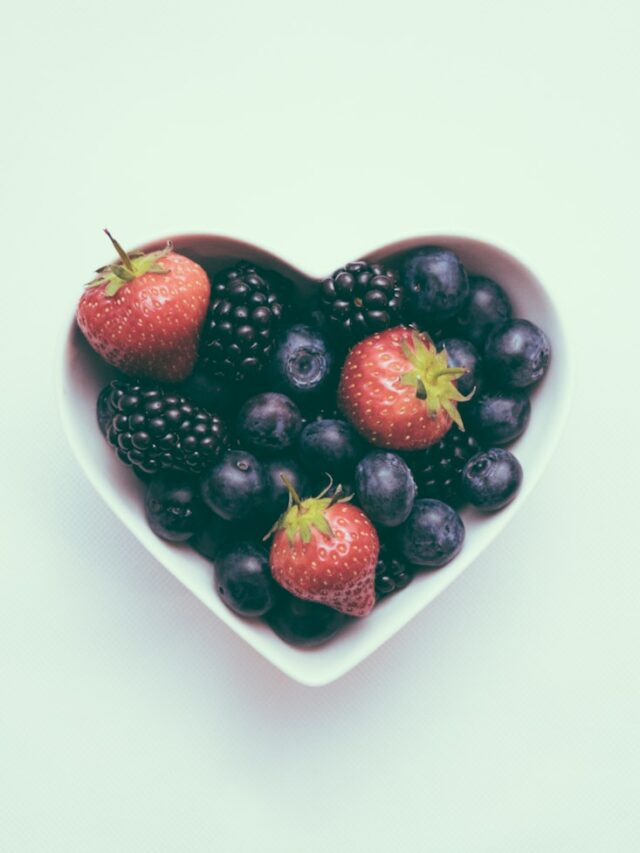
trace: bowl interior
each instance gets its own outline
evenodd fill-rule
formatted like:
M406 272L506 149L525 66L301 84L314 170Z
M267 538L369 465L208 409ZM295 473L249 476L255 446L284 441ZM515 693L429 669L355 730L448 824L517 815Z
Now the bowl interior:
M331 682L355 666L401 628L450 584L503 529L534 487L560 435L568 406L570 377L566 337L557 312L549 296L534 274L513 256L487 243L463 237L436 235L418 237L395 243L365 254L366 259L395 263L410 249L430 243L454 249L470 272L498 280L508 293L514 306L514 315L530 319L546 330L553 347L552 361L546 378L532 393L532 414L528 430L510 447L522 463L525 475L523 486L515 502L494 516L481 516L470 509L462 512L466 530L465 544L459 555L443 569L418 575L407 590L381 602L367 619L353 621L340 636L317 650L300 650L287 645L259 620L245 620L228 611L214 589L211 564L186 545L174 545L157 538L147 526L143 508L143 485L118 461L96 426L95 409L97 394L114 374L88 346L73 319L65 328L58 390L63 423L74 453L91 482L110 507L146 548L211 610L250 645L289 676L304 684L319 685ZM177 250L206 266L210 273L243 259L277 271L294 282L300 301L308 298L320 280L303 272L270 253L245 242L211 235L186 235L172 238ZM146 244L145 249L160 248L166 240Z

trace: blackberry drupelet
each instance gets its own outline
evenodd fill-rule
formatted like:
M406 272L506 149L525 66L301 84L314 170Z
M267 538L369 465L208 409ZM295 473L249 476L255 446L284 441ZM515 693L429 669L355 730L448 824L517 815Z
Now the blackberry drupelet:
M419 498L431 498L440 500L454 507L461 505L464 501L461 492L461 477L464 466L471 457L482 450L476 438L467 432L462 432L454 424L443 439L425 450L410 454L405 457L411 469L418 488Z
M97 400L96 409L96 415L98 424L101 432L106 438L108 428L111 421L116 412L113 407L111 401L111 396L112 388L110 383L101 389Z
M200 351L200 362L209 375L230 382L241 382L256 379L261 373L272 353L274 339L280 327L284 308L281 296L269 279L254 267L242 262L217 274L212 283L210 304L201 336Z
M226 441L226 431L223 423L219 417L193 405L185 398L154 385L132 383L115 380L111 383L110 404L116 413L107 428L107 438L114 447L119 460L139 471L149 474L170 470L198 473L219 454Z
M379 264L369 264L363 260L344 265L322 282L321 290L322 310L327 320L329 329L338 332L345 343L354 343L374 333L395 325L401 322L402 291L394 273Z
M376 596L378 600L403 589L410 583L414 576L414 571L394 550L388 542L381 541L379 554L375 572L375 582Z

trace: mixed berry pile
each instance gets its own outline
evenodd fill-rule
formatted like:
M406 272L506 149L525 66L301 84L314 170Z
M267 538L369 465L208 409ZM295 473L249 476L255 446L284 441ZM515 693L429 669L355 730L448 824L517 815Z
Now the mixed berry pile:
M463 546L464 524L458 510L467 505L484 512L496 512L515 498L524 475L517 458L506 448L526 430L530 414L529 392L543 377L550 361L550 344L544 332L526 319L513 318L510 301L499 283L468 273L452 250L428 245L405 254L393 267L361 261L347 264L318 285L317 298L304 310L293 304L294 285L275 272L242 262L226 270L209 271L168 247L152 254L127 253L110 235L120 262L100 269L80 299L76 320L91 345L118 373L97 400L97 423L117 456L145 483L145 514L154 533L170 542L186 542L212 563L212 581L226 605L243 618L262 618L284 641L304 648L319 645L335 635L350 619L367 616L380 600L407 587L417 573L435 570L452 560Z

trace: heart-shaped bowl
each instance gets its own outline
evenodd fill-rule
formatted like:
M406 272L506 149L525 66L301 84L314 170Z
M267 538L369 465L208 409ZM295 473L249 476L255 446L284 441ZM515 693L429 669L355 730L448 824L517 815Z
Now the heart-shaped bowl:
M488 243L465 237L430 235L397 242L361 256L370 261L397 262L408 250L427 244L445 246L456 252L470 273L491 277L504 287L512 301L515 316L528 318L545 329L552 343L552 361L545 379L532 393L532 415L527 431L511 447L523 465L524 483L516 499L501 512L486 516L467 509L462 514L466 529L465 544L457 557L442 569L419 574L407 589L381 601L367 618L351 621L344 631L323 646L312 650L298 649L284 643L264 622L239 618L222 603L214 587L212 565L187 545L174 545L159 539L148 527L143 509L143 484L119 461L100 433L96 421L96 401L99 391L114 374L88 346L73 317L64 330L58 376L59 404L66 434L79 464L105 502L154 557L200 599L224 623L275 666L300 683L314 686L328 684L356 666L411 620L468 567L508 524L535 486L559 438L568 409L571 381L570 358L563 323L550 297L534 274L510 254ZM303 299L309 296L320 281L256 246L225 237L201 234L172 237L176 250L205 265L210 272L243 259L284 274L294 283ZM163 246L167 240L157 240L141 248L152 251Z

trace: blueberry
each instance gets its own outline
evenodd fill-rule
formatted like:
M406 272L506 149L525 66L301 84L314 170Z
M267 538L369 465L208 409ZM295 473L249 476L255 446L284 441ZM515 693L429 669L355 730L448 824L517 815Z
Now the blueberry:
M409 319L428 325L438 323L454 316L461 310L468 296L469 288L467 274L458 257L450 250L434 246L430 246L413 251L406 256L401 267L401 281L403 285L407 307L412 315Z
M252 541L260 545L276 518L270 520L266 519L264 513L258 511L254 514L237 522L226 521L217 514L206 509L206 519L194 536L189 541L189 545L199 554L212 561L226 548L232 543L241 540Z
M245 402L237 416L237 435L240 441L255 452L265 454L282 453L292 447L302 428L302 416L296 404L282 393L266 392L252 397Z
M527 320L518 319L507 321L493 330L486 341L484 352L487 373L500 388L526 388L541 380L547 370L551 354L550 342L544 332L538 326Z
M522 434L528 425L531 409L531 405L527 394L522 391L515 390L511 391L487 391L472 400L466 414L466 423L483 446L502 445L510 443Z
M514 499L520 487L523 476L522 467L514 455L502 448L495 448L477 454L468 461L462 473L461 488L466 499L477 509L485 511L495 511L505 506Z
M452 508L441 501L430 499L419 499L414 504L413 510L399 531L399 546L402 553L409 562L419 566L432 567L439 567L450 561L461 549L464 538L464 525L458 513Z
M456 319L456 325L461 336L470 341L477 347L482 347L488 335L493 328L511 318L512 310L509 299L501 286L489 278L477 276L469 276L469 297Z
M236 394L218 378L210 376L203 369L196 369L186 380L179 385L177 390L179 394L185 397L192 403L210 412L226 414L237 409L238 402Z
M449 337L438 341L437 350L446 349L449 366L466 368L467 372L457 380L457 388L464 395L470 394L474 389L478 390L481 380L481 357L473 344L463 339Z
M196 483L186 475L173 473L153 477L148 483L145 494L145 514L150 527L155 534L168 541L181 542L190 539L200 527L207 515Z
M234 521L244 519L262 510L267 486L266 474L262 465L254 456L244 451L230 450L225 453L216 464L203 475L201 485L202 495L207 506L225 520Z
M334 356L328 341L323 333L304 324L297 324L286 330L277 342L269 368L273 388L290 396L301 403L322 398L332 389L334 378Z
M229 608L241 616L250 617L264 616L274 605L280 589L272 578L266 549L249 542L240 541L225 550L214 562L215 584L222 599Z
M207 512L207 516L204 522L189 543L192 548L207 559L214 560L225 546L234 536L236 532L235 525L225 521L215 513Z
M302 463L309 472L316 474L326 473L339 481L350 478L357 463L364 452L364 443L354 430L346 421L335 419L321 419L308 424L301 433L299 444L299 455Z
M416 493L416 486L408 466L402 458L394 453L382 451L372 451L358 463L356 470L356 491L359 505L374 523L389 527L395 527L405 521L412 509Z
M284 641L297 647L310 648L321 645L336 635L341 628L348 622L348 617L341 613L327 606L317 603L300 599L282 590L277 604L266 617L267 622L275 633Z

